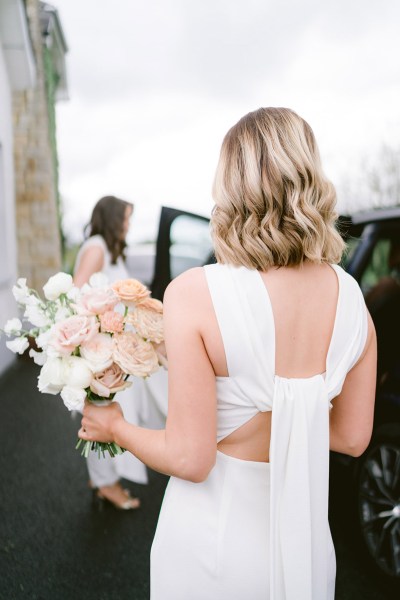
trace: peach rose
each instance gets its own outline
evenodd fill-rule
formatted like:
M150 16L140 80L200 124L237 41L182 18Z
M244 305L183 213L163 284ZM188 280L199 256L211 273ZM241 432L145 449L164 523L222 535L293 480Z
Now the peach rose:
M132 383L124 380L125 374L119 366L115 362L109 367L101 372L96 374L90 385L90 388L92 392L102 397L109 398L111 394L114 394L123 390L131 386Z
M89 288L80 298L76 306L77 314L92 315L99 315L112 310L120 300L111 288Z
M124 328L124 320L122 315L114 311L108 311L100 315L100 319L101 331L111 333L121 333Z
M70 355L75 349L75 348L84 342L90 341L98 332L99 328L99 324L95 317L82 315L74 315L62 321L58 322L52 327L48 346L49 345L62 355Z
M119 280L112 284L112 288L122 303L128 306L131 306L140 303L148 297L150 293L148 289L142 283L135 279L125 279L123 280Z
M163 318L162 309L161 301L161 312L159 312L159 306L155 305L156 311L149 308L143 308L146 302L139 304L135 310L127 315L126 322L132 324L134 327L136 332L145 339L158 344L164 340ZM153 301L158 303L160 301Z
M125 373L140 377L146 377L155 372L158 368L158 360L157 355L151 343L145 341L138 335L132 332L123 332L125 333L115 334L113 338L114 345L113 354L114 360L121 368Z
M140 303L140 307L141 309L145 309L159 314L163 314L163 306L162 302L154 298L148 297L141 301Z

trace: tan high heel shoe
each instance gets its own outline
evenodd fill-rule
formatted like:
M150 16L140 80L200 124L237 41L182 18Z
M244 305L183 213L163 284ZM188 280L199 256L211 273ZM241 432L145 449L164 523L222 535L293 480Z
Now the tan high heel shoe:
M108 497L98 488L92 488L92 499L93 507L99 511L103 510L104 506L108 504L119 510L134 510L139 508L141 504L140 499L136 497L131 497L129 490L121 488L126 498L126 500L122 502L117 502ZM103 486L106 488L107 486Z

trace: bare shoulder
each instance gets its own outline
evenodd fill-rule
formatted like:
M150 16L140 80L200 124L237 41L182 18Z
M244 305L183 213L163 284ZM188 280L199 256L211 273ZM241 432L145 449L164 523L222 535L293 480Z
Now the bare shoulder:
M205 273L203 267L196 267L186 271L174 279L167 287L164 296L164 305L168 306L171 304L181 306L188 303L192 306L196 307L203 304L206 297L208 289Z

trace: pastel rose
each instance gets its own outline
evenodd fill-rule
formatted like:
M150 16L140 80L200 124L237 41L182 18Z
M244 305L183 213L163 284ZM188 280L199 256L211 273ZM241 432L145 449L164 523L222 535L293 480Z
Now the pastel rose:
M121 302L128 306L134 305L141 302L147 298L150 293L148 289L142 283L135 279L123 279L125 280L120 280L112 284L112 288L119 298Z
M92 288L82 294L76 306L77 314L95 315L99 315L112 310L120 300L111 288Z
M81 357L86 360L93 373L98 373L109 367L113 362L113 342L111 336L105 333L98 333L92 337L90 341L81 343L80 351Z
M114 311L108 311L101 315L100 314L100 319L101 331L105 332L114 333L121 333L124 328L124 320L122 315Z
M111 394L114 394L123 390L131 386L131 382L125 381L124 378L126 375L116 363L113 363L110 367L101 372L96 374L91 383L90 386L91 391L99 396L109 398Z
M140 377L146 377L155 372L158 368L158 360L157 355L151 343L145 341L138 335L132 332L123 332L125 333L115 334L113 338L114 348L114 360L121 368L125 373Z
M75 348L84 342L89 342L98 332L99 324L94 316L74 315L61 322L56 323L51 330L51 336L48 344L61 354L66 355L71 354Z
M166 349L165 342L161 342L160 344L154 343L153 344L155 350L158 358L159 364L165 368L167 371L168 369L168 359Z
M144 308L142 304L139 304L135 310L127 315L126 322L132 324L138 334L147 340L157 343L161 343L164 339L163 316L162 312L156 312L150 309Z
M159 314L163 314L163 303L155 298L148 297L141 301L140 304L140 308L148 310Z

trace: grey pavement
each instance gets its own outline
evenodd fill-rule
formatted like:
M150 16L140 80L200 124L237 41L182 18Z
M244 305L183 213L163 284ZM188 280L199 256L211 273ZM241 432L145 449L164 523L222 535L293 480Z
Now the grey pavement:
M25 358L18 360L0 379L0 600L147 600L149 596L149 551L167 478L151 471L149 485L141 486L128 483L131 491L142 498L142 508L137 511L120 512L112 508L99 512L92 509L84 460L74 448L80 420L73 420L58 396L41 395L36 389L37 367ZM346 522L342 519L345 491L336 488L331 501L332 527L337 552L338 568L336 600L391 600L399 597L390 586L386 588L367 566Z

